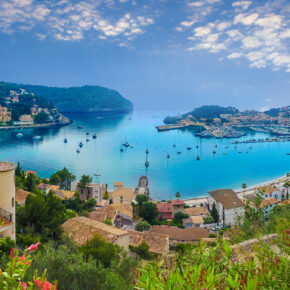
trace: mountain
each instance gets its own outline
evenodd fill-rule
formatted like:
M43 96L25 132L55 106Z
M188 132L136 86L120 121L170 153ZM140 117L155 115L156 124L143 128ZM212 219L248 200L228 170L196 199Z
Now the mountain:
M181 120L188 118L197 118L195 119L205 118L209 119L214 118L219 118L221 113L222 114L235 114L239 112L239 110L233 107L223 107L215 105L206 105L195 109L187 113L173 117L169 117L169 116L164 119L164 123L175 123Z
M51 87L35 85L27 85L8 83L0 83L1 84L6 84L10 86L14 86L16 88L22 88L33 93L38 96L43 97L56 106L59 111L65 113L73 112L78 113L118 113L123 114L131 112L133 109L133 104L122 96L119 92L108 88L97 86L93 86L71 87L67 88L57 87Z

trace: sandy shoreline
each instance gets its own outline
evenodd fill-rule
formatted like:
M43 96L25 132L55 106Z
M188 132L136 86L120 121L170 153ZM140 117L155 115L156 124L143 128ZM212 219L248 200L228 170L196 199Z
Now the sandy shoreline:
M275 179L261 183L256 184L245 189L234 189L234 190L240 198L245 195L247 195L255 193L255 188L262 186L270 185L277 186L281 186L288 180L290 180L290 177L287 177L286 173L285 175ZM188 199L183 199L186 205L191 205L189 206L196 205L200 205L200 203L207 203L208 201L209 196L201 196L203 197L199 197Z

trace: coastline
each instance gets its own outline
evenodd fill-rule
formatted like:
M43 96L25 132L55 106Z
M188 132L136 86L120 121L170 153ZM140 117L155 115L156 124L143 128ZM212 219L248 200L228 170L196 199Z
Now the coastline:
M1 125L0 130L8 130L17 129L34 128L40 128L58 126L65 126L70 124L74 122L73 121L66 117L62 115L63 119L60 121L56 122L44 123L38 124L22 125L2 126Z
M272 180L256 184L245 189L239 188L241 189L234 189L235 192L238 196L240 198L244 196L249 195L255 193L255 189L258 187L270 185L275 186L280 186L284 184L287 180L290 180L290 177L287 177L287 174L284 175ZM208 202L208 200L209 196L200 196L202 197L198 197L189 199L183 199L186 205L191 205L189 206L198 205L199 207L200 203L204 203Z

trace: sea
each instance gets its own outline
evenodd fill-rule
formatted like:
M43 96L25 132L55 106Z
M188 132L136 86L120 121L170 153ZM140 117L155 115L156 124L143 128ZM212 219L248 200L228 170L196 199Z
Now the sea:
M66 167L79 178L84 174L90 175L96 183L103 182L112 190L114 181L123 181L126 187L136 187L140 177L144 175L148 177L150 194L152 199L166 200L174 198L177 192L181 193L181 198L188 199L207 195L209 191L221 188L239 189L244 182L248 187L286 175L290 170L290 156L285 154L290 153L290 142L276 142L232 145L232 141L273 137L268 134L247 131L247 135L237 139L228 138L223 139L195 137L196 128L158 132L155 127L162 124L168 112L135 111L130 114L123 116L101 116L94 114L66 114L74 123L64 127L37 128L8 130L0 130L0 161L20 162L23 169L36 171L41 177L49 177L56 171ZM146 154L147 147L149 152L146 157L150 165L145 168ZM33 136L40 136L40 140L33 140ZM127 142L131 145L125 148L123 142ZM22 133L23 137L17 137L16 133ZM79 147L79 142L83 142L83 148ZM198 154L201 160L195 160ZM169 115L177 115L172 111ZM92 138L95 133L96 139ZM68 142L64 143L65 137ZM191 146L191 150L186 149Z

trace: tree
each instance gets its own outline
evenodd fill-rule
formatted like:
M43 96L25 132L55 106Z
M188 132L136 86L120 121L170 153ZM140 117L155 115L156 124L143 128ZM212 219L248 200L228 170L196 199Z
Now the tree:
M185 218L189 218L189 215L182 212L178 212L174 214L174 216L173 221L178 224L181 223L183 222L181 221Z
M34 122L35 124L42 123L49 121L49 115L43 111L41 112L34 117Z
M139 194L136 196L136 200L138 204L139 208L141 207L143 202L148 202L149 200L147 196L148 195L143 194Z
M158 212L156 204L148 201L149 202L143 202L141 208L140 206L139 213L140 217L144 218L144 219L150 223L152 222L152 220L156 219L158 215Z
M76 191L73 197L72 196L69 200L65 200L64 202L65 208L73 210L78 213L82 212L83 208L83 202L80 198L80 193L77 191Z
M211 212L211 216L213 217L215 223L218 223L219 221L219 214L216 207L216 203L214 201Z
M106 200L110 199L109 198L109 192L107 191L104 193L104 197L102 197Z
M26 190L32 192L35 190L37 182L37 177L33 174L29 173L31 174L28 174L26 182Z
M92 182L92 177L91 177L88 175L83 175L80 180L78 185L81 189L85 189L88 184Z
M18 161L17 166L15 170L15 175L19 177L21 177L21 173L22 169L19 162Z
M245 190L247 187L246 183L243 183L242 186L243 189Z
M89 198L85 203L85 209L88 211L93 211L96 206L96 200L93 198Z
M180 198L181 196L180 192L176 192L176 198Z
M204 224L210 224L215 222L214 218L211 216L206 216L204 219Z
M134 252L139 255L142 259L147 260L151 260L153 257L151 253L149 251L149 247L148 245L144 240L140 245L135 247L136 246L130 246L131 251Z
M146 221L141 221L143 220L139 221L136 225L135 230L141 232L145 231L149 231L150 229L150 224Z
M71 185L71 183L74 179L75 181L75 175L72 174L68 169L64 167L63 169L58 171L51 176L50 179L51 184L59 185L61 189L64 189L69 190Z
M113 226L112 221L109 219L107 218L102 222L108 225Z

